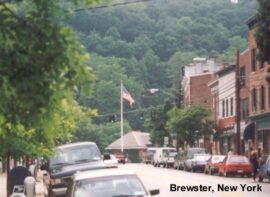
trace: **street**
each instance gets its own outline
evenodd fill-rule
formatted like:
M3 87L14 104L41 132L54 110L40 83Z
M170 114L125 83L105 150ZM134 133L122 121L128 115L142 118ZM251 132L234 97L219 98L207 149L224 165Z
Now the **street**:
M268 197L270 193L270 183L268 182L261 183L255 182L250 178L231 177L227 178L223 177L206 175L202 173L194 173L181 171L172 169L156 168L151 165L139 164L128 164L124 165L120 165L119 168L125 169L129 169L133 170L137 173L144 183L148 189L153 189L160 188L160 196L165 197L177 197L181 196L190 197L194 197L200 195L200 197L207 197L211 196L226 197ZM181 187L179 191L170 191L170 184L174 184L178 186L184 186L186 188ZM187 192L188 186L198 186L197 189L200 190L207 190L206 191L197 192L195 187L192 188L196 191L188 191ZM246 191L241 190L243 186ZM253 190L254 187L255 191L247 191L248 190ZM210 192L208 190L210 187ZM185 190L185 192L180 190ZM261 191L259 191L261 187Z

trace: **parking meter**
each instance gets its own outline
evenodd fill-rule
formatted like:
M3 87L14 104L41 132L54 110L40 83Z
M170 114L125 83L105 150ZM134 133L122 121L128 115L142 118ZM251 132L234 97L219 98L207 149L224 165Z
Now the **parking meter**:
M26 194L27 197L34 197L35 191L35 184L36 182L34 177L30 176L29 176L25 178L24 182Z

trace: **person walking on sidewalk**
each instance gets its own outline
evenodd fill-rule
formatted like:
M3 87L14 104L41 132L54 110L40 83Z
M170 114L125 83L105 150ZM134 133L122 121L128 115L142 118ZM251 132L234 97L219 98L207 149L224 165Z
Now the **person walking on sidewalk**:
M251 152L250 161L251 165L252 163L253 175L253 180L256 181L258 166L258 165L257 150L256 152L255 150Z

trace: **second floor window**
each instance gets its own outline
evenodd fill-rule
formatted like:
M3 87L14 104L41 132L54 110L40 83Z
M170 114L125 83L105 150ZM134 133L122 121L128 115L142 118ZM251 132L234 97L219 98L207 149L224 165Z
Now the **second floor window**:
M245 85L246 77L245 66L244 66L240 68L240 74L239 72L240 76L240 81L239 79L240 83L240 87L244 87Z
M233 116L234 112L234 104L233 97L231 97L230 101L231 107L231 111L230 109L231 113L230 115Z
M256 71L256 50L254 47L251 52L251 71L254 72Z
M265 109L265 90L264 86L261 86L260 89L260 109L263 110Z
M226 117L230 116L229 115L229 102L227 98L226 100Z
M257 111L257 91L254 87L254 89L252 89L252 111L255 112Z

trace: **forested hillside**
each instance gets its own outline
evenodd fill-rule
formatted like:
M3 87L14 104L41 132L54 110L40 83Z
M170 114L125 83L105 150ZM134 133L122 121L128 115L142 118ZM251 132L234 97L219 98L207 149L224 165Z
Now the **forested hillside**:
M154 0L143 3L139 3L78 12L71 22L91 56L91 60L89 63L96 74L96 82L92 98L81 95L79 99L80 103L97 109L100 115L119 114L120 100L120 79L123 79L125 85L136 101L132 109L127 103L124 111L133 111L126 116L132 128L137 129L142 129L144 117L149 115L149 106L161 106L166 99L173 103L178 90L178 83L180 76L181 66L191 62L194 57L198 56L215 58L222 62L233 62L237 46L242 50L247 46L247 27L244 21L256 13L256 0L240 0L238 4L233 4L228 0ZM161 90L154 94L149 93L149 88L157 88ZM107 119L105 115L95 121L101 123ZM120 119L116 115L116 121Z

